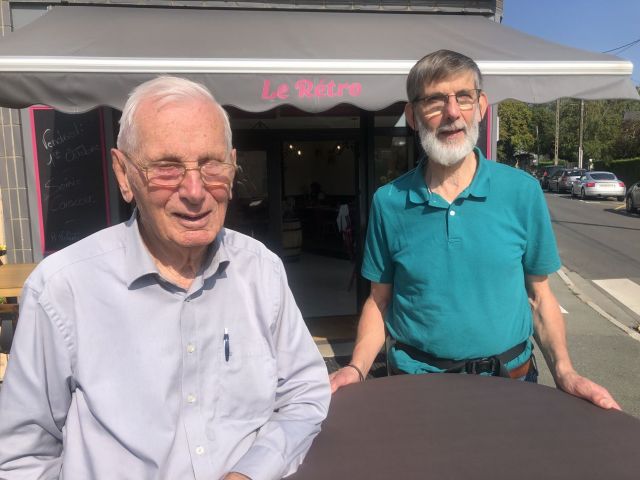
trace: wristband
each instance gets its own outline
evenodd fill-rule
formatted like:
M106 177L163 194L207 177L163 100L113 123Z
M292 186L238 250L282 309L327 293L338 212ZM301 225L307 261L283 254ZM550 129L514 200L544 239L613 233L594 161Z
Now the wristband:
M350 367L356 370L358 374L359 377L359 381L362 382L366 379L365 378L361 370L356 366L350 363L346 365L346 367Z

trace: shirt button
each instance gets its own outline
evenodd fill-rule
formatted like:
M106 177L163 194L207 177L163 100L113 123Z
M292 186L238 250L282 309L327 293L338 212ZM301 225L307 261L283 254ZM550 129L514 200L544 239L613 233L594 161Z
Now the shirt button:
M195 451L197 455L201 455L204 454L205 450L203 446L197 446L195 450Z
M195 346L191 343L187 345L186 349L188 353L193 353L195 350Z
M192 404L196 402L196 396L192 394L188 394L190 395L187 395L186 399L189 404Z
M456 214L457 213L453 210L452 210L449 212L450 216L455 216Z

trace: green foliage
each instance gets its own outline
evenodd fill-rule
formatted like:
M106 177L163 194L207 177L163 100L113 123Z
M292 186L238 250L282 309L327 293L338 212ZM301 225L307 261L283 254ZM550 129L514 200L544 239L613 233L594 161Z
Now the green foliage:
M615 147L629 150L628 142L623 131L623 120L625 112L635 110L640 107L639 102L623 101L606 101L585 101L585 117L584 146L585 158L592 158L602 160L612 160L619 157ZM637 151L631 155L638 155L640 151Z
M535 153L548 158L553 159L554 155L555 137L555 102L541 105L531 105L533 125L535 130L537 130L537 135L535 149Z
M583 160L585 166L590 158L601 161L611 161L615 159L636 157L640 155L640 120L623 121L626 112L640 112L640 102L632 100L599 100L584 102L583 133ZM500 120L500 137L498 143L498 161L508 161L517 153L527 152L541 155L550 159L554 159L556 101L539 105L528 105L521 102L509 100L499 104L498 113ZM574 164L578 162L578 155L580 124L580 99L561 99L560 104L559 147L559 156Z
M514 158L517 153L532 151L535 143L535 127L532 128L533 118L533 114L530 108L524 103L512 100L508 100L499 104L498 110L498 114L500 118L500 137L498 140L498 161L507 163Z
M618 178L624 182L627 187L640 180L640 158L633 158L631 159L627 159L607 161L600 161L594 162L594 169L608 171L615 173Z
M563 99L560 105L560 120L559 143L559 156L574 162L578 162L579 130L580 101L573 99Z
M615 153L615 158L628 158L640 155L640 121L630 121L622 124L619 136L615 139L613 148Z

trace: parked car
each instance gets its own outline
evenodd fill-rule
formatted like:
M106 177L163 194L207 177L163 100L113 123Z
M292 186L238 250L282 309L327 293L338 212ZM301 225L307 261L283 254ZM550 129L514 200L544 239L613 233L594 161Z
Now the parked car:
M550 192L554 191L558 191L558 187L560 179L562 175L566 170L565 168L561 168L554 171L554 172L547 176L547 187Z
M610 172L598 171L590 171L581 176L578 180L574 181L571 192L572 197L579 196L583 199L590 197L598 197L602 198L609 197L616 197L618 201L623 201L625 197L625 184L616 177L616 175Z
M553 165L551 166L547 166L543 167L539 172L539 177L541 186L543 190L548 188L548 180L550 176L557 171L565 168L561 166Z
M560 171L558 177L556 177L556 173L549 181L549 190L559 192L570 192L572 188L573 182L577 180L586 173L586 169L567 169ZM555 178L555 181L552 189L552 182Z
M625 198L625 203L626 211L630 213L636 212L640 212L640 181L639 181L632 185L631 185L627 191Z

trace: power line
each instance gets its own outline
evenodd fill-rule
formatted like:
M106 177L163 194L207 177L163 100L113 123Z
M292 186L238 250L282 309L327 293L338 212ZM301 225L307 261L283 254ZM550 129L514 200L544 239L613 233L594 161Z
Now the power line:
M633 41L615 48L608 50L607 50L602 53L610 53L619 50L623 51L637 44L640 43L640 38ZM620 50L623 49L625 49L624 50ZM621 52L616 52L619 53Z
M631 44L633 45L628 46L617 51L616 50L616 54L619 54L624 52L630 48L631 48L636 44Z

